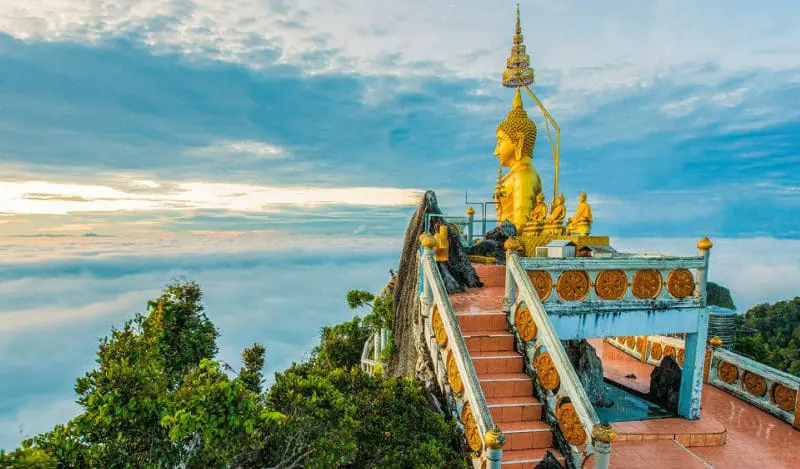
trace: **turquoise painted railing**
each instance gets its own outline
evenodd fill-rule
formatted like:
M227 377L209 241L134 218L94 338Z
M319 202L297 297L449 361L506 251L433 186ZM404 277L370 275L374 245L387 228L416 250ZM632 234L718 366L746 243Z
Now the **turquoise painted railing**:
M464 433L469 447L473 452L473 462L476 467L483 467L491 469L500 469L502 457L503 436L494 423L451 303L434 258L433 247L435 242L429 234L423 234L423 246L427 242L420 255L421 279L421 309L423 318L424 332L431 357L437 362L435 372L440 388L454 400L450 408Z
M760 363L716 345L709 345L706 350L705 371L705 381L710 384L740 399L789 423L796 429L800 429L800 378ZM679 338L659 336L638 337L631 336L605 338L607 342L631 356L657 367L667 355L673 355L681 366L683 364L685 342Z
M560 448L571 461L573 467L582 467L591 457L594 469L608 469L612 442L615 436L610 427L601 423L570 361L543 305L519 259L516 249L509 249L506 255L506 292L504 298L504 305L512 331L516 336L518 345L525 359L527 372L535 377L536 388L540 398L547 408L547 419L551 426L559 430L563 438ZM515 290L518 294L515 302Z
M440 218L444 219L446 223L453 224L459 227L461 240L465 246L471 246L476 238L484 238L489 226L493 227L497 225L497 220L487 218L475 219L473 214L465 217L457 217L440 214L426 214L424 230L430 232L431 218ZM474 227L476 223L481 227L480 232L476 232Z

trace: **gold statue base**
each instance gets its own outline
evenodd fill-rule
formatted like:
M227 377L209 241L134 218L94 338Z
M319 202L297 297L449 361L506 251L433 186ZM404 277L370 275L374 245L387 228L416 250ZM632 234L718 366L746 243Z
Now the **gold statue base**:
M523 234L517 238L522 244L526 257L535 257L535 251L537 246L544 246L553 241L570 241L574 243L577 249L587 245L598 246L610 246L610 236L589 236L565 235Z

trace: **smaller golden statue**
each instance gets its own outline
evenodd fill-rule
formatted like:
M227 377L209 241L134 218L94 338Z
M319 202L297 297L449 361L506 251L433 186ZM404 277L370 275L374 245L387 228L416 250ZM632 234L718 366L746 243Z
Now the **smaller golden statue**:
M592 218L592 214L590 206L586 200L587 197L585 192L582 192L579 196L579 203L577 206L575 215L567 221L567 226L566 228L567 234L575 234L581 236L588 236L591 230Z
M438 231L434 237L436 241L436 245L434 249L434 257L436 261L444 262L449 260L449 245L448 228L446 224L441 224Z
M562 235L564 232L563 221L566 215L565 198L563 192L553 203L550 214L545 221L544 230L543 234L550 235Z
M530 217L528 222L523 229L523 233L527 234L536 235L541 234L547 217L548 208L545 202L545 195L541 192L536 195L536 203Z

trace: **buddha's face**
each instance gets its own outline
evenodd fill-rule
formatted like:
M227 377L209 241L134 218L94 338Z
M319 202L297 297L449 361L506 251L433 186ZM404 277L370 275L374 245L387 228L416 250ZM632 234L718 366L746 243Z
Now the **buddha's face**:
M501 165L508 167L516 160L517 146L515 142L502 130L497 130L497 145L494 151L494 155L498 157Z
M539 203L543 203L544 201L544 194L540 193L537 196L537 202Z
M585 193L581 193L579 196L579 201L581 202L585 202L587 197Z

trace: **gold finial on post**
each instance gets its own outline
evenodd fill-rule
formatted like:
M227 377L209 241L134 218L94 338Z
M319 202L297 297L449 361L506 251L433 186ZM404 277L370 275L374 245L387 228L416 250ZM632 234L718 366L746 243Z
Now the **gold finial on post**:
M712 242L706 237L705 236L697 242L697 247L699 250L706 251L710 250L713 246Z
M484 441L487 447L491 449L501 449L505 442L505 438L503 433L499 428L494 428L486 433L484 437Z
M716 336L715 336L711 338L709 342L713 347L717 347L721 346L723 342L722 341L720 337Z
M597 440L607 443L611 443L616 439L617 435L611 426L599 423L592 428L592 436Z
M436 247L437 242L433 235L426 232L424 232L419 236L419 240L422 246L427 249L432 249Z

